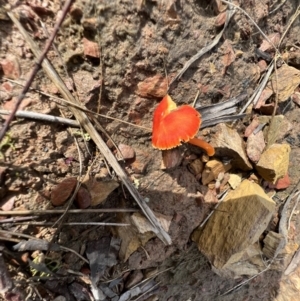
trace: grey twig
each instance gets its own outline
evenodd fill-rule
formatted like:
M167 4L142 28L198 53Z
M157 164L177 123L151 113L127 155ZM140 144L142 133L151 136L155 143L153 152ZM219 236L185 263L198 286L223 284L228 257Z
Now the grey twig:
M60 225L63 226L119 226L117 227L126 226L130 226L130 224L124 223L115 223L97 222L64 222ZM40 221L42 222L17 222L13 224L24 225L32 225L51 226L54 224L51 222L44 222Z
M78 127L80 126L77 120L73 120L65 118L55 116L46 114L38 113L30 111L28 111L18 110L15 114L16 117L23 118L33 119L37 120L50 122L55 123L59 123L74 127ZM4 110L0 110L0 115L9 115L13 112L12 111Z

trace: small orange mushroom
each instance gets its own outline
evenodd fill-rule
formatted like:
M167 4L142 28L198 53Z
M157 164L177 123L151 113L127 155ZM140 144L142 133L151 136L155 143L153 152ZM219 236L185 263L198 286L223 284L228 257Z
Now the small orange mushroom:
M209 156L213 156L215 152L214 147L199 138L195 138L195 136L199 130L201 123L201 117L198 111L191 107L192 106L184 105L179 108L169 95L166 95L158 105L154 112L153 120L152 143L153 147L162 150L172 149L178 146L184 141L197 146L205 150Z

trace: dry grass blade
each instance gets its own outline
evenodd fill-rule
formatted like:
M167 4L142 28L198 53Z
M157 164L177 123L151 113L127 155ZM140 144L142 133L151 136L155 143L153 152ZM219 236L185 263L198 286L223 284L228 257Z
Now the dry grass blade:
M155 234L166 244L171 244L171 239L168 233L164 230L154 214L129 179L117 160L96 130L86 114L80 110L70 107L70 109L80 124L90 136L101 152L112 167L117 175L127 188L146 216L155 229ZM79 104L67 88L62 80L47 59L45 59L42 64L44 71L53 82L64 98L73 103L79 105ZM36 57L40 57L40 51L23 27L16 16L12 13L7 13L17 27L25 39L30 45L31 49Z

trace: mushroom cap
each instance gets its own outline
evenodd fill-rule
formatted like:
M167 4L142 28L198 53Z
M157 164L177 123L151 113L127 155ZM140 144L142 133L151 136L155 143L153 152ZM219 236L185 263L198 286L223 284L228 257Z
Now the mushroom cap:
M187 105L185 105L178 107L168 94L162 100L157 107L154 112L153 120L152 143L153 147L163 150L170 149L174 148L178 146L183 142L187 142L197 134L199 130L201 122L200 114L192 107Z

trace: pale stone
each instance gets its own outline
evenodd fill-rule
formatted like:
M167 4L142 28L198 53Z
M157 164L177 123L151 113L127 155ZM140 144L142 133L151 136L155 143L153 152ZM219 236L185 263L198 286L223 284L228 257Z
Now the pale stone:
M287 174L289 162L290 146L287 144L272 144L267 150L263 152L259 161L256 166L256 168L260 176L267 181L271 182L275 184L277 180L283 177Z
M241 259L246 249L253 244L258 241L260 236L266 228L270 220L275 209L275 203L272 199L268 197L260 186L245 179L236 190L229 192L224 201L219 205L218 209L209 219L203 230L199 227L193 234L193 239L197 244L200 251L205 254L215 268L220 270L227 267Z
M228 182L232 189L236 189L240 184L242 180L242 178L240 174L230 174L228 181Z
M300 83L300 71L297 69L288 65L284 64L282 67L277 70L277 76L272 76L267 86L268 87L274 91L274 93L278 92L278 102L282 102L288 99L294 92Z
M247 154L249 158L252 162L257 163L259 160L264 149L266 145L264 140L264 136L262 131L259 131L255 136L253 133L248 137L247 142L247 146L246 148Z
M245 149L244 141L240 135L235 129L231 128L225 124L217 124L216 129L215 128L216 134L212 138L211 143L215 148L217 157L225 158L227 157L229 159L232 166L244 170L251 170L252 166L250 162L247 157Z
M223 174L228 171L231 167L231 164L224 164L220 161L216 160L211 160L207 162L204 169L202 173L202 181L203 185L207 185L210 182L217 179L220 173L224 173Z

